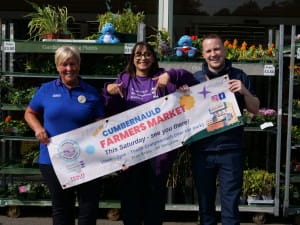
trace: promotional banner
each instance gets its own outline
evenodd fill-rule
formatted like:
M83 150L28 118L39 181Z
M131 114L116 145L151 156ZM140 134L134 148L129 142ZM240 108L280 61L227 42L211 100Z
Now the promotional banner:
M191 87L189 92L176 92L116 115L107 118L77 129L52 137L48 147L50 156L54 169L61 184L64 189L77 185L122 169L125 166L129 167L143 161L175 149L182 146L188 142L198 140L211 135L242 125L242 118L234 94L228 90L228 76L226 75Z

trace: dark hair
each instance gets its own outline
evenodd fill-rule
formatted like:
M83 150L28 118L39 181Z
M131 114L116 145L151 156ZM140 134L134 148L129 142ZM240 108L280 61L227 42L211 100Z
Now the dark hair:
M134 58L137 47L138 48L146 47L147 50L150 51L153 56L154 61L149 72L149 76L153 76L159 69L159 67L157 57L155 52L153 48L149 43L145 42L137 42L134 46L131 53L128 63L125 69L125 72L129 73L133 79L134 78L136 77L136 68L134 64Z
M202 38L202 42L207 39L219 39L223 44L223 39L221 38L222 37L217 34L212 33L210 34L204 35Z

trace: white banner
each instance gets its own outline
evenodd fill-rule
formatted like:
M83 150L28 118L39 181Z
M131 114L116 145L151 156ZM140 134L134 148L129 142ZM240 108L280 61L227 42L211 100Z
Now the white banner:
M77 129L52 137L48 147L52 163L58 178L63 188L68 188L91 180L119 170L124 166L131 166L148 159L180 147L190 139L200 139L226 130L242 124L241 114L238 107L234 94L228 90L228 76L224 76L191 87L189 93L177 92L150 102L116 115L107 118Z

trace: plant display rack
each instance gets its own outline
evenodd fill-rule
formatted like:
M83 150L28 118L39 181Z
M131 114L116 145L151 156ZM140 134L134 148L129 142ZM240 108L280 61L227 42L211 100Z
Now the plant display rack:
M299 143L293 142L292 131L292 126L300 126L300 121L299 112L294 114L293 103L293 99L300 99L299 91L299 84L295 83L295 73L294 69L290 69L299 64L300 60L300 47L296 42L296 26L292 24L290 28L291 36L291 40L290 49L286 49L285 54L286 58L289 59L289 74L286 74L286 81L288 81L288 107L287 111L286 144L286 151L285 174L284 192L283 209L283 215L286 216L294 215L296 217L295 222L296 224L300 224L299 220L300 216L300 207L299 196L292 196L300 193L300 173L296 166L292 164L292 160L300 160L299 153L300 147ZM292 158L292 154L296 158L294 159Z
M134 44L119 44L109 45L75 41L24 41L14 40L13 35L13 29L10 29L10 37L7 41L5 38L5 28L2 27L2 34L1 43L2 47L1 58L1 76L13 82L14 78L28 79L43 78L53 78L58 76L52 75L17 73L13 70L14 55L20 53L26 54L29 53L53 53L57 47L70 42L80 48L82 54L129 54ZM245 212L266 213L278 216L280 207L279 198L280 172L281 138L281 113L277 114L277 128L270 130L262 130L258 128L246 128L246 132L264 132L268 133L271 137L276 139L276 149L272 150L276 156L276 167L274 172L276 173L276 185L275 190L274 203L264 205L258 204L244 205L240 205L240 211ZM273 79L276 75L278 78L278 96L277 111L281 112L282 92L282 69L283 65L281 56L283 51L283 27L281 24L279 39L279 52L278 65L273 65L276 69L276 74L271 75L265 72L266 65L259 63L234 63L233 66L240 68L248 74L252 76L259 76ZM13 150L11 143L18 141L31 141L35 138L12 137L0 136L1 145L0 154L2 161L8 160ZM6 207L25 206L46 206L51 205L50 200L25 201L18 199L2 198L0 201L0 206ZM160 62L160 66L166 68L184 68L193 72L201 69L201 63L187 62ZM169 192L166 206L166 210L197 211L199 206L195 203L191 204L180 204L174 203ZM7 176L21 176L27 170L10 171L0 167L0 173L2 177ZM119 202L113 201L105 201L101 200L99 207L110 208L120 208ZM100 75L95 76L82 75L83 79L111 80L116 78L112 76ZM24 106L8 105L3 105L0 111L24 110ZM220 211L220 206L217 206L217 210Z

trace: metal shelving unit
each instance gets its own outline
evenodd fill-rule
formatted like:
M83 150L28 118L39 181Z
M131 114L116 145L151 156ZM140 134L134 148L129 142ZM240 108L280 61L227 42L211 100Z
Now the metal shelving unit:
M292 103L295 96L294 90L295 92L294 74L294 70L290 69L288 80L289 80L288 87L288 109L287 114L286 147L285 175L285 180L283 208L283 215L286 216L295 215L293 216L300 217L300 204L291 204L291 194L290 185L297 185L300 192L299 182L300 184L300 172L291 172L291 157L292 153L300 150L300 145L293 145L292 140L292 134L291 136L292 126L295 125L300 126L299 113L297 114L293 113L293 105ZM293 68L297 61L299 62L300 45L296 43L296 26L291 24L291 43L289 47L285 51L286 55L289 59L289 68ZM296 97L300 98L300 96Z
M280 175L281 136L282 96L282 86L283 60L282 56L283 48L283 25L280 25L279 36L279 52L278 65L276 65L277 71L276 76L278 76L278 90L277 109L278 113L277 122L277 127L274 129L261 130L257 128L246 128L246 131L253 132L266 132L276 136L276 147L275 151L276 157L276 172L276 186L274 204L268 205L240 205L240 212L249 212L268 213L277 216L279 215L280 208L279 197ZM15 77L24 78L32 77L35 78L44 78L45 76L41 75L20 73L13 73L13 53L53 53L57 47L66 43L53 41L49 42L23 41L14 40L11 37L9 45L13 46L14 52L2 52L2 76L12 79ZM94 43L89 43L71 42L80 48L82 53L87 54L125 54L129 52L133 44L101 45ZM269 77L270 75L264 74L266 64L256 63L234 63L234 66L242 69L248 74L252 76L264 76ZM193 72L201 68L201 62L160 62L160 66L166 68L184 68ZM31 205L40 206L49 205L49 202L39 201L24 201L12 199L0 199L0 206L6 206ZM166 206L166 210L198 211L198 204L175 204L169 201ZM5 147L3 143L7 141L20 141L33 140L33 138L15 137L0 137L2 144L2 152ZM111 203L102 201L99 207L115 208L119 208L120 206L118 202ZM22 106L2 105L1 110L23 110ZM85 75L82 77L89 79L113 79L116 77L108 76L91 76ZM18 174L7 171L3 168L2 173ZM6 65L7 54L9 57L8 70ZM53 74L46 77L53 78ZM218 206L216 210L220 211L220 206ZM4 41L2 41L2 48L4 44Z

